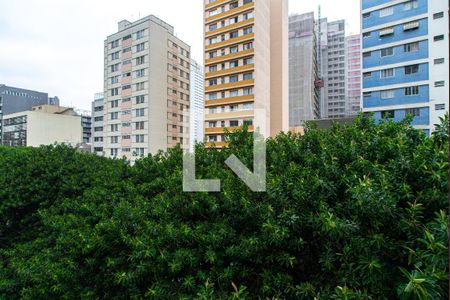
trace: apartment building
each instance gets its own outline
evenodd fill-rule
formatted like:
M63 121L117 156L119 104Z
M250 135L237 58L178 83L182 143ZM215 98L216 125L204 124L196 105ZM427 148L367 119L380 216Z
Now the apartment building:
M225 129L232 131L247 124L250 131L257 127L265 137L274 136L282 131L288 131L289 126L288 65L288 0L204 0L205 13L204 17L205 57L205 134L207 143L220 147L227 145L224 139Z
M5 115L3 119L3 145L12 146L26 146L37 147L43 145L50 145L56 143L74 146L79 146L83 141L83 132L81 120L81 116L77 115L73 108L63 107L55 105L40 105L34 107L30 110Z
M24 111L31 110L33 106L46 104L59 105L59 101L58 97L49 98L47 93L40 92L26 89L8 86L0 83L0 144L2 144L2 123L3 115L7 115L15 113Z
M289 127L295 127L300 126L306 121L320 118L320 114L319 91L317 86L318 74L317 53L316 24L313 12L299 15L293 15L289 17Z
M124 20L118 23L118 32L111 35L105 40L104 53L104 132L104 152L107 157L124 157L133 162L139 157L156 153L160 150L165 150L179 144L183 149L188 150L189 145L190 73L190 46L175 36L173 27L156 17L151 15L134 22Z
M376 0L362 0L361 4L362 26L363 86L363 96L362 103L364 112L373 112L376 120L385 119L402 120L407 115L413 116L412 125L423 130L428 134L432 132L435 124L439 123L439 117L445 114L449 105L449 42L448 37L449 20L448 15L449 5L448 1L440 0L410 0L398 1Z
M327 56L326 61L323 59L323 63L327 64L326 68L325 79L325 85L324 90L326 103L324 105L323 118L341 118L345 117L346 101L345 76L346 65L345 44L345 38L346 34L345 25L345 20L338 20L340 21L329 22L327 25L327 30L325 34L327 35Z
M191 122L190 125L190 151L193 151L196 143L203 142L204 140L204 75L204 67L198 63L194 60L191 60L191 70L190 74L191 78L190 105L191 110L190 115Z
M91 152L101 156L105 154L103 149L104 145L104 93L98 93L94 95L94 100L92 103L92 125L91 142L92 140L91 147Z
M360 106L361 98L361 35L357 34L346 37L345 42L345 50L346 62L345 77L346 97L345 95L346 103L346 107L345 111L347 116L353 116L358 114L361 110Z

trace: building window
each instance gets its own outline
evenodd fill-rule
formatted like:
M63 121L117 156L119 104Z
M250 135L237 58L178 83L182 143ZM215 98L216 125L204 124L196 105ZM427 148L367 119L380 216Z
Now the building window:
M212 51L214 52L209 52L209 57L210 59L213 58L217 57L217 51Z
M392 47L387 48L381 49L381 57L385 57L394 55L394 48Z
M230 123L230 127L238 127L239 125L239 121L235 120L231 120Z
M244 5L250 3L254 1L252 0L243 0L243 3Z
M209 31L215 30L219 27L217 27L217 23L215 23L210 25L209 26Z
M365 72L364 74L363 72L363 77L366 78L368 78L372 76L372 72Z
M411 0L413 1L409 1L405 3L404 4L404 9L405 11L413 9L418 8L418 1L416 0Z
M236 75L232 75L234 76L230 76L229 79L230 82L237 82L238 80L238 76Z
M419 88L418 86L414 86L412 87L408 87L404 89L404 94L407 96L418 95L419 93Z
M211 93L209 94L208 95L208 99L211 100L216 100L217 98L217 93Z
M445 103L441 104L436 104L435 106L435 110L445 110L446 108L446 107Z
M391 119L395 117L395 111L393 110L390 110L386 111L381 111L381 118L383 119L387 119L391 118Z
M217 136L209 136L208 139L209 142L217 142Z
M234 68L239 66L239 61L233 61L229 63L229 68Z
M253 64L253 58L247 58L243 60L243 63L244 65Z
M110 149L110 156L115 157L119 156L118 155L118 150L117 148L114 148Z
M234 32L230 32L230 39L235 38L239 37L238 36L238 31L232 31Z
M418 42L414 42L414 43L405 44L404 47L404 52L414 52L419 51L419 44Z
M245 35L249 34L253 32L253 27L247 27L249 28L244 28L243 33Z
M391 99L395 97L395 90L384 90L386 91L381 91L381 99Z
M419 117L420 115L420 109L418 108L409 108L411 109L406 109L405 112L406 115L411 115L413 117Z
M135 99L137 105L140 104L145 103L145 96L143 95L139 95L141 96L137 96Z
M136 45L136 52L140 52L145 50L145 43L141 43L141 44Z
M435 42L444 40L444 35L437 35L439 36L434 36L434 40Z
M363 34L363 38L367 38L371 37L371 32L364 32Z
M364 98L367 98L372 97L372 93L370 92L364 92L363 95Z
M144 125L145 125L143 121L139 122L135 122L135 130L143 130L145 129Z
M237 90L232 90L234 91L230 91L230 97L235 97L239 96L239 91Z
M391 27L387 28L380 30L379 36L381 37L385 37L393 35L395 31L394 28L395 27Z
M216 128L217 126L217 122L209 122L209 128Z
M363 57L368 58L366 57L371 57L371 52L364 52L363 55Z
M368 13L364 13L363 16L364 19L371 17L371 13L370 12Z
M144 37L145 33L145 29L141 30L136 32L136 39L140 39Z
M135 138L135 142L138 143L143 143L145 142L145 138L144 135L140 134L142 135L136 135Z
M213 86L217 85L217 79L213 79L209 80L209 86Z
M237 2L230 3L229 9L232 10L230 9L234 9L238 7L238 2L236 1Z
M445 62L445 58L439 58L434 60L434 64L443 64Z
M415 30L419 28L420 24L418 21L412 21L414 22L409 22L405 24L404 25L403 27L404 31L408 31Z
M140 65L145 63L145 56L140 56L142 57L137 57L136 60L136 65Z
M419 65L412 65L410 66L405 66L405 75L409 75L418 73L419 71Z
M392 15L393 15L394 11L393 6L389 7L388 7L380 10L380 15L379 13L380 18L386 17Z
M244 88L243 90L243 94L245 95L249 95L253 94L253 89L251 88Z
M445 81L438 81L436 82L435 82L434 86L437 87L444 87L445 85Z
M143 108L139 109L136 109L135 112L135 116L137 117L141 117L145 116L145 109Z
M395 73L393 68L389 69L381 70L380 74L381 78L385 78L394 77L394 73Z
M217 70L217 65L213 66L209 66L209 72L216 72Z
M235 47L230 47L230 53L237 53L238 51L238 46L233 46Z
M253 73L245 73L243 76L243 80L249 80L253 79Z
M251 13L246 13L243 15L243 19L246 20L251 19L249 18L253 18L253 12L249 12Z
M244 44L243 47L244 50L249 50L253 48L253 43L246 43L248 44Z
M437 12L439 13L436 13L433 15L433 19L439 19L444 17L444 12Z

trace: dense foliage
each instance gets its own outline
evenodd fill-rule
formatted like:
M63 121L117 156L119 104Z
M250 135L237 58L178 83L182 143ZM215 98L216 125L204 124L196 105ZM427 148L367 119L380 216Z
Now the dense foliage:
M304 136L282 135L268 141L267 193L253 193L223 163L232 152L248 165L252 165L252 139L247 132L230 135L231 148L219 151L197 147L197 178L221 178L222 193L184 193L182 189L182 151L178 149L140 160L132 168L123 160L108 160L61 146L36 148L0 148L0 299L247 299L448 299L448 185L447 144L444 131L431 139L404 123L385 122L377 126L370 119L360 118L354 124L325 131L309 128Z

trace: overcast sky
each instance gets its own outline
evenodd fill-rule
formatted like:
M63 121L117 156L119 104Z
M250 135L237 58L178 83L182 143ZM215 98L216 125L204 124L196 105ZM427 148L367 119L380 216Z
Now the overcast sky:
M134 21L149 14L153 14L174 26L177 36L191 45L193 58L201 62L202 58L202 18L203 0L130 0L124 1L108 0L0 0L0 84L31 89L49 93L50 96L59 96L63 104L89 110L94 93L103 91L103 40L109 35L117 31L117 22L124 19ZM315 11L317 16L317 6L322 5L322 17L326 17L330 20L347 19L349 33L359 33L359 0L290 0L289 14Z

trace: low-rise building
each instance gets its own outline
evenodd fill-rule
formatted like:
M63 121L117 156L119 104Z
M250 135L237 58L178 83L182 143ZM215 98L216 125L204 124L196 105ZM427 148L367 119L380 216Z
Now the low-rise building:
M83 135L81 117L76 114L73 108L62 107L54 105L41 105L35 106L30 110L14 113L3 116L3 145L12 146L26 146L37 147L42 145L61 144L65 144L73 146L79 146L83 140Z

